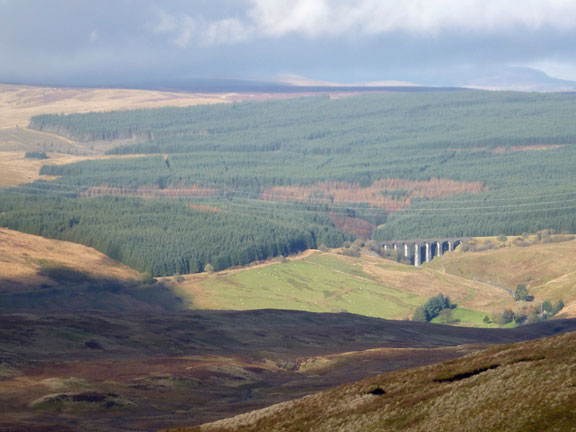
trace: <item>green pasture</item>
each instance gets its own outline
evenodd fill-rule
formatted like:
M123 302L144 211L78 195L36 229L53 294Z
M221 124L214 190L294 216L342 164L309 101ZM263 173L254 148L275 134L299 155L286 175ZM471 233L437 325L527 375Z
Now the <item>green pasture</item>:
M201 288L212 304L218 305L223 309L236 309L241 310L266 308L289 309L317 312L345 312L383 318L403 318L411 314L414 308L426 301L423 297L396 290L379 283L372 277L364 272L360 266L335 256L321 255L308 258L304 260L277 264L226 275L216 275L200 283Z

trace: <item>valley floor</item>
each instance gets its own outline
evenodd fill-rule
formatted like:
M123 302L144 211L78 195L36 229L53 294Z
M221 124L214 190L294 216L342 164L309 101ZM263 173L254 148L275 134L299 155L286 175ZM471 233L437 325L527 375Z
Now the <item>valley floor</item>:
M448 360L486 348L487 344L511 342L576 330L576 320L552 321L511 329L472 329L411 322L388 321L348 314L317 314L295 311L261 310L240 312L223 312L211 311L160 313L6 314L0 314L0 404L4 409L0 429L18 430L101 431L144 430L199 424L296 398L337 385L391 371Z

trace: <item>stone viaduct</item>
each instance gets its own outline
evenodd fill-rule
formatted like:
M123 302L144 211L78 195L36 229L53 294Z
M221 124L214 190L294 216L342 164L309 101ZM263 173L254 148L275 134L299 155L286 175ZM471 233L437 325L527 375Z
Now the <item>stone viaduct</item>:
M408 259L416 266L420 266L422 263L429 262L434 258L442 255L447 252L451 252L459 245L469 238L463 237L456 238L424 239L420 239L397 241L390 241L378 242L386 251L396 251L400 250L404 257Z

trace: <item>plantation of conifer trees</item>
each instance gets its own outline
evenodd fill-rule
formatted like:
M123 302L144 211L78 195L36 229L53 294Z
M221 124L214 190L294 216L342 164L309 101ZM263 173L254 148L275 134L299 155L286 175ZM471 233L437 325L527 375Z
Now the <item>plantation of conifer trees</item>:
M549 229L576 232L576 178L572 161L576 160L576 96L572 94L542 94L471 91L450 91L364 95L333 100L326 96L277 101L65 115L34 116L29 127L89 143L96 149L105 143L111 155L134 155L139 157L87 161L66 165L45 165L40 173L58 177L52 181L39 181L0 192L0 226L89 245L137 269L159 275L202 271L208 263L218 270L274 256L289 254L324 244L333 248L361 233L378 240L514 234Z

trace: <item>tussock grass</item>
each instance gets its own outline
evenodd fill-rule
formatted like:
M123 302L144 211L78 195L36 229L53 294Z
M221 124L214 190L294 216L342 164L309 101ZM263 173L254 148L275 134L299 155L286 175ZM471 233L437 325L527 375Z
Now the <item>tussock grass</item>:
M576 423L576 332L524 343L499 346L458 359L431 366L387 374L346 385L300 399L199 427L174 429L173 432L290 431L416 431L420 432L437 430L448 431L573 431ZM386 394L370 394L376 388L382 389Z

